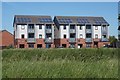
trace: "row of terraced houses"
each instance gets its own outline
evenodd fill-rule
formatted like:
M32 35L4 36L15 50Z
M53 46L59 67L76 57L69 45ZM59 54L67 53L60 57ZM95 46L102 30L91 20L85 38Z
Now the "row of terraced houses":
M14 30L14 37L15 39L14 44L16 48L56 48L60 47L69 48L97 48L95 47L99 48L102 47L107 44L109 44L109 25L107 21L102 17L92 17L74 16L55 16L53 20L51 17L52 16L45 16L27 15L16 15L14 18L14 24L13 22Z

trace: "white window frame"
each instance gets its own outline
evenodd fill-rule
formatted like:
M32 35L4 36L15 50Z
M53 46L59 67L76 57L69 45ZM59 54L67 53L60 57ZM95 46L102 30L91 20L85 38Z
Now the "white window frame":
M80 34L80 38L83 38L83 34Z

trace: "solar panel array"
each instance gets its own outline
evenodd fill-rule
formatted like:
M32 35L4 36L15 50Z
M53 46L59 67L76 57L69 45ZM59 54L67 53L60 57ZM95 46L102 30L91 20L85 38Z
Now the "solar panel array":
M44 23L52 23L53 22L51 18L38 18L39 22Z
M16 18L16 22L20 23L24 23L31 22L31 19L29 18Z
M94 18L94 22L97 24L107 24L107 23L104 19L100 18L96 18L95 20Z
M58 20L60 21L58 22L63 23L72 23L73 21L72 20L68 18L66 18L62 19L64 18Z
M104 24L109 25L104 19L103 17L66 17L58 16L57 19L59 23L60 24L64 24L62 23L67 24L71 23L84 24L82 25L87 24L92 24L99 25Z
M82 24L89 23L88 19L84 19L83 17L83 19L79 18L78 17L77 22Z

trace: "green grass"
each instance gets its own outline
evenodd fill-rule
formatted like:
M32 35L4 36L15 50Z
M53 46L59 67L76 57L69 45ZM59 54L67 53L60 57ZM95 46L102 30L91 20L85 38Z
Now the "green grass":
M118 78L118 53L120 50L120 49L7 49L9 50L5 49L7 50L3 50L2 57L3 55L3 60L2 71L3 75L1 76L4 78L8 77L9 78L38 78L36 77L43 78Z

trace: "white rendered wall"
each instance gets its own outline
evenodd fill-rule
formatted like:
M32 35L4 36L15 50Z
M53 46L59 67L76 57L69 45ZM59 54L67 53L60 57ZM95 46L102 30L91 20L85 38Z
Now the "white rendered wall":
M24 34L24 37L27 38L27 25L23 25L25 26L21 25L17 25L17 27L15 29L15 39L21 39L21 35ZM23 26L24 28L25 29L20 28Z
M93 26L92 29L93 34L93 38L95 38L95 34L98 34L98 38L101 38L101 26L97 26L98 28L99 29L95 30L95 26Z
M84 40L86 36L85 35L85 26L82 26L82 30L80 30L80 26L76 26L76 28L77 34L76 32L77 36L76 38L80 38L80 34L84 35L83 36L83 38Z
M66 34L66 38L69 38L69 26L67 25L65 30L63 25L61 25L60 28L60 38L64 39L62 38L64 38L64 34Z
M42 36L42 38L45 38L45 25L42 25L42 29L39 29L39 25L35 25L35 38L39 38L39 34L43 35Z

